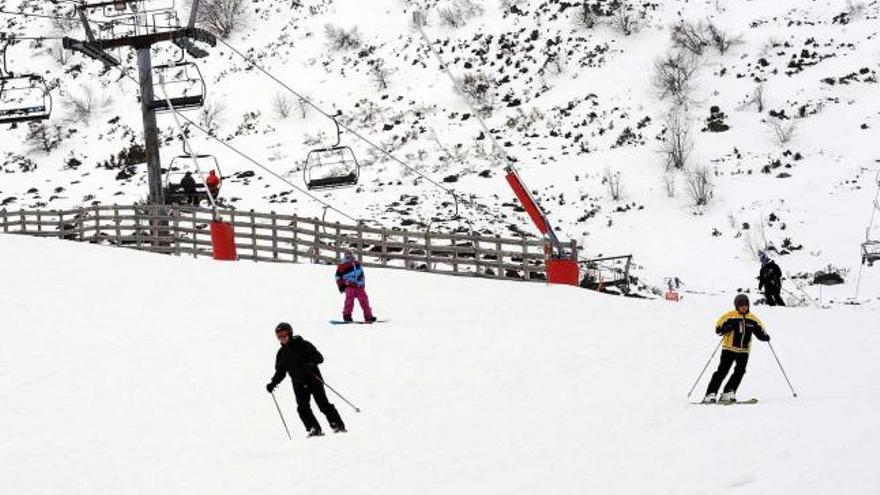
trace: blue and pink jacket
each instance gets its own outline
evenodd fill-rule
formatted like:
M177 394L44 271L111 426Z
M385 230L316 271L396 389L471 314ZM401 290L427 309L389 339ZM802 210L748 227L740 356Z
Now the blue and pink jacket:
M337 270L335 275L337 286L341 289L348 287L365 287L365 283L364 272L360 264L354 260L347 260L337 266Z

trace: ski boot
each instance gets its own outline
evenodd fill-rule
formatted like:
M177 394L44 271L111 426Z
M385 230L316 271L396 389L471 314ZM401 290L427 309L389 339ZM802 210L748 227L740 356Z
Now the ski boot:
M318 428L313 428L309 430L307 434L307 439L308 437L312 437L323 436L324 435L322 431Z
M714 393L709 393L708 395L707 393L702 402L702 403L707 404L712 404L717 402L717 395Z
M346 433L347 431L344 425L337 425L332 427L334 433Z
M730 404L736 402L735 393L736 392L731 391L727 391L729 392L724 392L721 396L719 400L720 403L725 404Z

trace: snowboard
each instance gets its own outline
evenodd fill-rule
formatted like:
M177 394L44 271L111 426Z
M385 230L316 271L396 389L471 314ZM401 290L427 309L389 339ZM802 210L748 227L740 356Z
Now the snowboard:
M712 403L698 402L691 402L691 404L698 405L720 405L724 406L735 405L749 405L758 403L758 399L756 398L746 400L729 402L716 402Z
M379 319L372 323L364 321L354 321L334 320L330 320L329 323L335 325L357 324L361 324L365 325L383 323L391 320L385 319Z

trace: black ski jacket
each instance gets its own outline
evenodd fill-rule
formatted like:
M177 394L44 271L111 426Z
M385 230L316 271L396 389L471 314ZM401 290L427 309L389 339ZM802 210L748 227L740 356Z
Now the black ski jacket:
M770 261L761 267L759 274L759 290L766 288L770 289L781 288L781 270L777 264L773 261Z
M311 343L299 336L294 336L289 339L287 344L281 346L276 355L275 373L270 381L275 387L284 380L285 374L289 374L294 384L299 384L315 382L317 379L321 379L321 375L317 365L323 363L323 356Z

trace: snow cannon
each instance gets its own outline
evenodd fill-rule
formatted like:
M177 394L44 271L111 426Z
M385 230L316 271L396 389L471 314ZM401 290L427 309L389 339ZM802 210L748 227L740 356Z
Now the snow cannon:
M563 247L551 226L546 216L523 184L517 171L509 164L506 168L506 180L523 206L540 233L548 237L552 247L546 251L546 270L548 283L572 285L579 285L580 278L576 252L566 253Z

